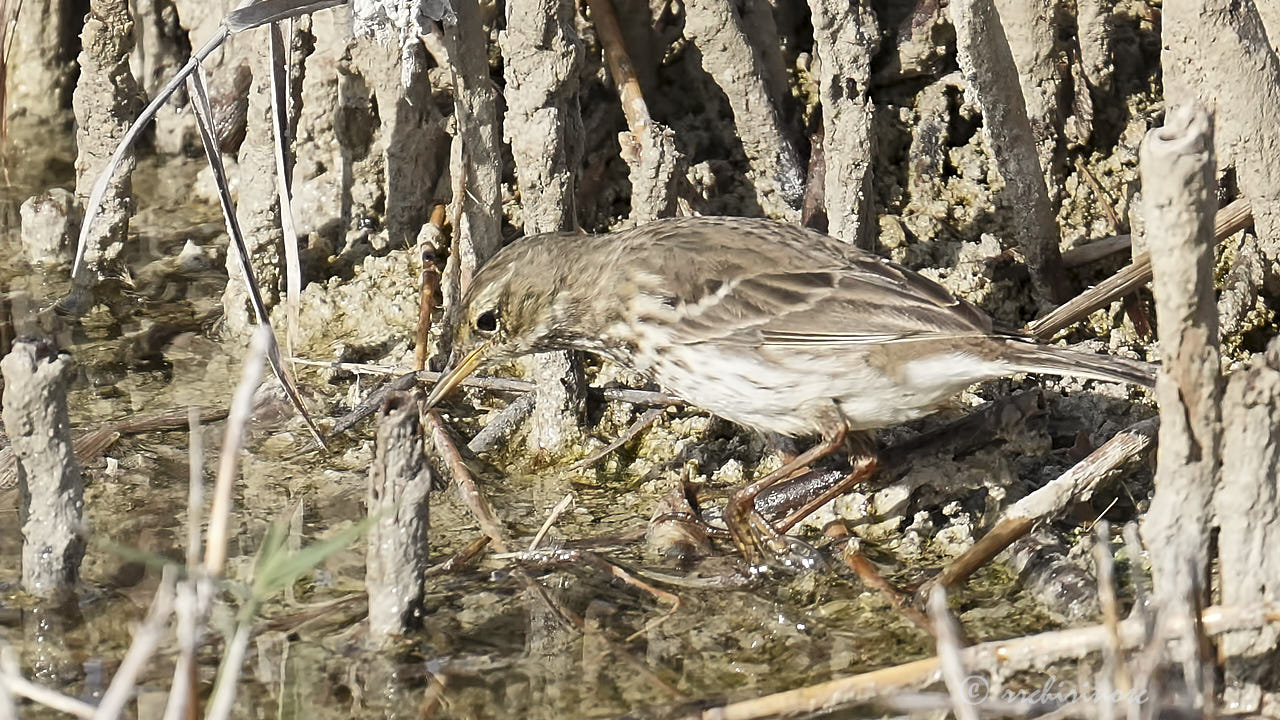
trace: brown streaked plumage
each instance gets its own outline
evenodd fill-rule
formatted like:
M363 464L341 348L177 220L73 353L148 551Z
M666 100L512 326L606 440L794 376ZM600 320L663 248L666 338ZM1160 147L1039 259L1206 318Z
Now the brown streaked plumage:
M775 473L737 492L724 516L738 544L750 554L761 544L777 546L779 539L751 509L754 496L766 486L838 447L848 431L881 428L927 415L970 384L1020 372L1050 373L1151 386L1154 372L1144 363L1038 344L1013 334L996 332L985 313L915 272L807 229L765 219L700 217L669 219L605 235L549 234L522 238L499 252L477 275L463 302L453 346L460 359L452 373L438 384L429 401L434 403L481 363L554 349L576 349L596 353L651 376L663 389L713 413L741 424L790 436L819 435L825 441Z

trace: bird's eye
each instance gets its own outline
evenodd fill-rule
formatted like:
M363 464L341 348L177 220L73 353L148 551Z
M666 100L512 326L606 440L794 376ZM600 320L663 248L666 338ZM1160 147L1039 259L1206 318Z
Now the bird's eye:
M475 327L477 331L483 334L487 334L495 332L498 326L498 314L496 310L488 310L476 317L475 323Z

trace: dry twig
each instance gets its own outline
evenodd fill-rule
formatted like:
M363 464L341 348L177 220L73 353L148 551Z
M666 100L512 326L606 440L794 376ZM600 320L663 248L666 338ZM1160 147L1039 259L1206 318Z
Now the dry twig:
M936 683L941 679L941 665L937 656L814 685L706 709L697 716L704 720L751 720L775 716L833 710L842 706ZM974 645L960 651L961 659L970 672L999 672L1007 675L1021 669L1042 667L1047 663L1086 656L1100 650L1113 640L1110 631L1102 624ZM1205 608L1200 617L1205 633L1215 636L1225 632L1280 622L1280 603L1260 603L1246 606L1217 606ZM1123 649L1139 648L1150 636L1144 618L1130 618L1120 624L1120 642ZM1170 631L1177 632L1190 629L1190 620L1173 620Z
M1135 258L1133 262L1111 277L1068 301L1045 316L1029 324L1026 329L1031 334L1042 339L1051 339L1056 333L1116 299L1132 292L1149 281L1152 277L1150 252L1145 252ZM1248 202L1243 199L1239 199L1218 210L1215 217L1214 238L1220 242L1252 224L1252 215Z
M640 223L675 215L677 208L677 200L684 183L684 156L676 149L674 133L668 128L653 121L642 93L637 75L630 59L611 0L587 0L591 15L613 80L618 89L629 132L620 136L623 157L628 163L632 188L631 221Z
M922 602L933 584L952 589L1029 531L1039 520L1057 514L1070 502L1093 491L1095 487L1149 448L1155 440L1158 420L1152 417L1123 430L1060 476L1006 509L990 531L957 558L940 574L920 589L916 598Z
M651 408L647 410L620 435L603 448L589 456L569 466L568 471L574 471L591 467L609 454L621 447L645 429L657 421L663 414L663 408Z

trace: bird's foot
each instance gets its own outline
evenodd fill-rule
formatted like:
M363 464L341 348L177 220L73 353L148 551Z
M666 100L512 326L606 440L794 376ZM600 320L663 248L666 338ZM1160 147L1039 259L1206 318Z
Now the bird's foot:
M754 498L735 495L730 500L724 511L724 522L735 545L749 564L753 573L772 568L798 572L818 569L826 565L821 552L815 547L796 538L780 533L754 509Z

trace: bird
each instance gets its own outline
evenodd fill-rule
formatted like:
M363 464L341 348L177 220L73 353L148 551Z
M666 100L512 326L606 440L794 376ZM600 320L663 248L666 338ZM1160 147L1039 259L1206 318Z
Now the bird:
M737 548L753 563L787 557L798 543L774 530L755 510L754 499L762 490L870 432L930 415L972 384L1020 373L1044 373L1152 387L1154 365L1050 344L998 327L982 310L914 271L816 231L777 220L736 217L681 217L662 220L605 234L549 233L523 237L502 248L475 274L462 299L450 332L451 362L425 402L432 408L478 367L550 350L577 350L598 355L647 376L665 391L699 408L750 429L819 441L773 472L734 491L722 516Z

